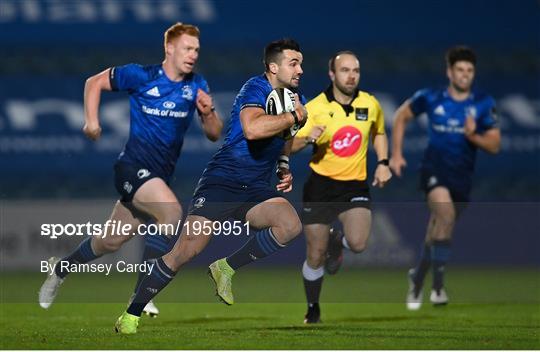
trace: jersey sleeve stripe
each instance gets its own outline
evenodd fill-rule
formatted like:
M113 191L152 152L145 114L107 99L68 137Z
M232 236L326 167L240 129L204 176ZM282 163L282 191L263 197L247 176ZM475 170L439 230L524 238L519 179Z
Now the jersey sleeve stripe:
M241 110L248 107L256 107L260 108L265 109L264 105L263 105L259 103L246 103L244 104L240 107L240 111Z
M116 82L115 75L116 67L112 67L109 71L109 79L110 85L113 91L118 91L118 87Z

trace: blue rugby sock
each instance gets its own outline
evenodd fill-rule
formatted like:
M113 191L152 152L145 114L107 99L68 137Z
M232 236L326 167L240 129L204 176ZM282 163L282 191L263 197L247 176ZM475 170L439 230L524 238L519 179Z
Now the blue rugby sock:
M67 262L70 264L83 264L94 260L100 257L93 252L91 245L92 236L88 236L79 246L76 250L69 255L61 259L61 261L56 265L55 270L56 275L61 278L65 278L69 274L69 270L62 269L61 263Z
M423 246L419 261L415 269L414 278L413 276L413 281L416 287L420 290L423 284L425 276L431 265L432 260L431 255L431 245L425 243Z
M445 266L449 259L451 251L451 241L447 240L442 241L433 241L431 253L433 269L433 282L432 287L436 290L440 290L444 285L443 281L444 279L444 274Z
M164 262L162 258L149 260L154 265L150 273L144 277L139 286L133 300L127 309L127 313L140 317L144 308L149 301L153 299L163 288L167 286L174 277L176 273L169 268Z
M144 263L149 260L161 257L170 251L175 242L174 238L163 235L144 235L144 248L141 263ZM136 292L139 285L142 280L148 274L141 271L138 275L138 279L136 284L134 288L134 292Z
M235 270L256 260L267 256L286 246L279 243L275 238L270 227L256 232L253 236L252 235L249 239L241 248L227 258L226 259L229 265Z

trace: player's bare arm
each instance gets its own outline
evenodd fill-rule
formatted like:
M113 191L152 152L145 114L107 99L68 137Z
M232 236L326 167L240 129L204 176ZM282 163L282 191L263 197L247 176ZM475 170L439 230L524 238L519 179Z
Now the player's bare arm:
M240 119L243 131L246 139L251 140L263 139L274 136L287 128L289 128L296 122L294 115L290 112L283 113L278 115L267 115L263 109L258 107L246 107L240 111ZM304 106L299 101L298 95L296 97L296 107L295 111L299 123L303 122L307 117L307 113Z
M386 134L375 134L373 138L373 147L377 156L378 163L375 171L374 178L372 185L381 188L383 188L387 182L392 178L392 174L388 165L388 140Z
M201 119L203 130L207 138L211 141L217 141L220 137L223 126L223 122L217 113L213 105L212 97L201 89L199 89L197 93L196 105Z
M413 119L414 115L410 107L410 102L407 100L399 107L395 114L392 132L392 154L389 163L390 169L400 178L402 174L402 168L406 167L407 163L402 153L403 139L405 133L406 125Z
M83 128L84 133L90 140L98 140L101 134L101 128L99 122L98 113L101 94L102 90L110 91L112 90L109 78L110 68L102 72L91 77L86 80L84 91L84 108L85 124Z
M488 130L482 134L476 133L476 123L473 117L467 117L464 128L464 133L467 140L483 150L489 153L493 154L497 154L500 150L501 136L499 128L493 128Z

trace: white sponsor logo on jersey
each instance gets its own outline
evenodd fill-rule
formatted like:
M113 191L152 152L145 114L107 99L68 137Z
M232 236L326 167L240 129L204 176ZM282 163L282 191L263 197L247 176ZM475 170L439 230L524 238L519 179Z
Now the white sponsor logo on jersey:
M434 113L434 114L442 116L444 116L446 112L445 111L444 107L441 105L439 105L435 108Z
M447 122L449 126L455 127L460 125L460 121L457 119L452 118L448 119L448 122Z
M333 146L335 149L340 150L347 148L353 145L356 140L360 139L360 135L356 135L352 136L350 133L347 133L343 139L334 141Z
M151 173L146 169L139 169L137 173L137 177L140 179L142 179L149 176Z
M124 181L123 188L128 194L132 192L133 187L130 183L126 181L125 183Z
M195 208L200 208L204 205L205 199L205 197L199 197L199 198L195 200L194 205Z
M149 95L151 96L158 97L160 97L160 93L157 86L156 86L152 88L145 93Z
M187 85L182 87L182 98L189 100L193 100L193 92L191 86Z
M186 111L175 111L170 109L166 109L162 110L157 108L152 108L148 107L145 105L142 106L142 111L147 114L155 116L164 118L168 117L177 118L184 118L188 116L188 112Z
M172 109L177 105L173 102L171 101L166 101L163 103L163 107L165 107L167 109Z

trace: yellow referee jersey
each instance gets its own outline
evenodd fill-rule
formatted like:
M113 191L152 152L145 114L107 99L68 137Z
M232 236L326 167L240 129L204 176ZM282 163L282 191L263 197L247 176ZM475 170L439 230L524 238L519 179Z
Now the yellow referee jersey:
M304 138L308 136L314 126L323 125L327 127L316 142L317 150L311 159L310 166L316 173L337 180L367 180L367 153L370 136L377 134L385 134L383 111L375 97L360 90L350 105L343 105L335 101L331 85L329 88L307 103L308 119L305 126L299 131L295 137Z

